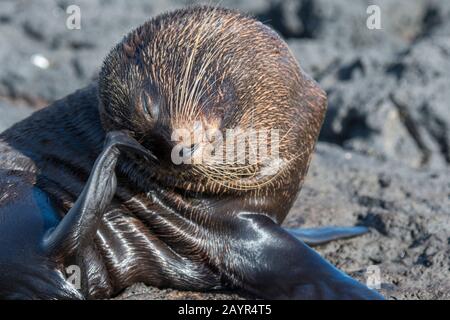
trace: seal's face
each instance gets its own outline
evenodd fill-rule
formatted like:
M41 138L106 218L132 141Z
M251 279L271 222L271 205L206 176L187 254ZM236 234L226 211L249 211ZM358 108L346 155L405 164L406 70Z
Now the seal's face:
M280 176L287 173L286 168L293 168L292 162L308 161L321 121L306 109L316 107L309 100L312 94L321 98L316 108L325 108L325 96L310 79L305 79L285 43L272 31L261 23L235 12L222 9L200 7L171 13L157 17L130 33L106 58L100 77L101 116L103 125L106 130L124 129L129 131L146 147L152 150L161 161L153 175L158 179L181 185L185 189L215 191L226 189L253 189L278 181ZM271 174L264 174L265 168L273 165L271 152L276 142L279 146L276 159L278 168ZM250 161L253 146L266 143L269 156L256 153ZM228 142L244 136L247 141L245 145L230 151ZM298 124L303 121L309 125L306 131ZM313 137L313 144L306 140L308 133ZM225 160L227 153L235 155ZM255 140L248 139L249 134Z

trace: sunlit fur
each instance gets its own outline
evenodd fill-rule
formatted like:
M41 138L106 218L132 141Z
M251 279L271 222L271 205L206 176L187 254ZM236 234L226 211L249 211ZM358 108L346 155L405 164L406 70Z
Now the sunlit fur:
M295 183L303 177L307 167L322 119L316 115L319 110L324 111L326 104L325 95L314 82L303 74L288 48L275 32L256 20L236 12L223 9L201 7L180 11L157 17L127 35L121 43L114 48L106 59L100 77L100 95L103 109L102 120L105 129L126 129L134 133L137 139L150 148L149 138L157 133L159 138L169 141L172 130L180 128L192 128L195 121L216 126L221 131L232 128L263 130L278 129L280 133L280 155L283 165L276 175L262 176L258 173L261 168L260 163L242 165L209 161L181 167L169 164L159 165L158 170L149 170L149 176L187 190L216 193L234 190L248 190L260 193L267 189L279 188L283 184ZM144 115L138 98L141 91L149 84L156 88L160 101L160 115L156 121Z
M0 268L0 297L54 298L61 297L108 298L138 281L154 286L188 290L247 289L264 266L261 288L278 287L280 276L291 282L291 271L299 270L300 263L278 271L292 251L277 231L272 243L287 250L287 254L272 254L261 260L261 252L270 246L270 239L263 237L257 242L248 231L261 229L241 216L249 213L265 218L269 230L276 231L292 207L306 173L325 112L326 98L316 83L303 73L284 42L272 31L261 23L233 11L201 7L172 12L153 19L129 34L114 48L106 59L98 81L55 102L0 134L0 179L3 184L0 206ZM209 159L202 164L174 166L170 160L171 132L178 127L190 127L197 121L212 128L279 129L280 153L284 165L277 175L260 178L261 165L224 165ZM103 199L107 190L97 183L93 192L88 180L94 169L108 169L107 165L96 167L96 163L105 148L105 131L124 128L158 157L160 162L147 161L127 150L121 150L114 173L117 178L117 188L105 212L96 207L88 209L101 221L86 220L83 227L64 219L79 215L79 210L71 211L85 189L91 197ZM42 236L54 232L53 225L43 223L49 212L53 212L53 224L64 222L71 230L65 240L52 246L54 254L43 253ZM80 262L84 293L70 289L62 276L66 267ZM36 188L45 195L39 206L32 199ZM158 118L147 112L157 103L160 107ZM144 109L142 97L149 98Z

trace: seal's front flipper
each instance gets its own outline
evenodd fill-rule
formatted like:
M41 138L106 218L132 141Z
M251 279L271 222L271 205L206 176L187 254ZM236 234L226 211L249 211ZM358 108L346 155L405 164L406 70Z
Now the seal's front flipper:
M88 180L80 195L72 207L60 222L55 229L49 231L43 242L44 248L49 255L57 255L61 252L72 253L78 248L88 246L97 230L99 221L114 196L116 189L116 181L115 168L121 150L125 149L134 151L148 158L154 158L154 156L126 133L118 131L108 132L105 141L104 149L98 157L92 169Z
M335 240L349 238L361 235L366 233L370 230L366 227L362 226L355 226L351 227L329 227L307 228L285 228L286 231L295 237L309 245L318 245L326 243Z
M290 234L265 215L244 212L239 214L238 218L227 222L227 239L226 252L223 256L220 269L225 273L225 279L234 285L265 299L384 299L381 295L355 280L333 266L307 245Z

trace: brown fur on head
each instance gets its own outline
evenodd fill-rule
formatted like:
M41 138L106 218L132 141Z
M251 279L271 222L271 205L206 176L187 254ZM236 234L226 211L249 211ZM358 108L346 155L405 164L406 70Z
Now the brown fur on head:
M215 192L237 189L259 189L263 186L280 187L285 184L301 182L306 172L311 154L319 132L326 106L326 96L314 81L303 74L285 43L270 28L251 18L230 10L207 7L196 7L176 11L156 17L130 33L107 56L100 75L101 118L105 130L124 129L131 131L143 145L153 150L158 157L168 160L155 173L156 179L166 180L187 190ZM193 128L196 121L204 125L221 130L235 128L263 130L277 129L281 132L280 156L284 164L276 176L259 178L260 165L245 166L219 165L212 162L180 167L170 163L171 132L178 128Z

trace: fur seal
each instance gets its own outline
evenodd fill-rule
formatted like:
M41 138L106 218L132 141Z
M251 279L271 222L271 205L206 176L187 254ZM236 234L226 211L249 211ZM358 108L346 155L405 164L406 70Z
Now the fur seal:
M381 296L339 271L303 242L319 243L339 237L353 236L366 231L362 227L320 230L287 230L280 226L296 198L306 174L326 109L326 95L313 80L303 73L284 42L270 28L251 18L231 10L206 7L193 7L158 16L130 33L106 57L98 82L63 98L0 134L0 297L12 299L86 299L111 297L135 282L143 282L152 286L201 291L236 288L266 299L377 299ZM210 161L175 165L170 153L176 145L170 136L176 128L187 128L189 135L195 133L198 124L222 133L227 129L280 130L280 143L278 152L280 163L275 174L262 175L263 163L241 164ZM79 286L68 280L67 271L72 265L79 269ZM182 153L194 155L200 142L182 146Z

